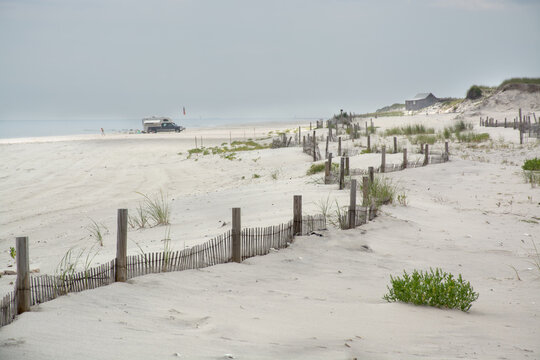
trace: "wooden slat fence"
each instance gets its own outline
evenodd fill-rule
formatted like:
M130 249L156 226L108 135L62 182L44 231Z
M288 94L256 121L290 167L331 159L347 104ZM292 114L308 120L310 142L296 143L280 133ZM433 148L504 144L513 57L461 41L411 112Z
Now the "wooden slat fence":
M232 234L230 230L206 242L181 251L171 251L165 250L161 252L143 253L127 257L127 279L148 274L195 269L226 263L232 261ZM67 273L60 275L49 275L31 276L30 287L31 306L49 301L66 294L108 285L115 282L116 272L116 259L105 264L77 272ZM294 239L293 228L293 220L281 225L257 228L244 228L241 233L242 249L242 259L268 254L271 249L279 249L287 247ZM0 327L12 322L16 314L16 291L4 296L0 302ZM303 228L302 234L306 235L313 231L326 229L326 218L320 214L315 216L304 216L302 220Z

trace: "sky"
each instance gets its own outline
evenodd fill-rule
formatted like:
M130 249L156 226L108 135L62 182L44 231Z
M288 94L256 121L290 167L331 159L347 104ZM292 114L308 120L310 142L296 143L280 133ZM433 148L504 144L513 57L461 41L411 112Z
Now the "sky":
M137 119L150 115L181 117L182 106L186 108L188 118L220 118L264 117L327 118L341 110L362 114L413 97L416 93L431 92L440 97L463 97L472 84L495 86L509 77L540 77L540 0L176 0L0 0L0 120L83 119Z

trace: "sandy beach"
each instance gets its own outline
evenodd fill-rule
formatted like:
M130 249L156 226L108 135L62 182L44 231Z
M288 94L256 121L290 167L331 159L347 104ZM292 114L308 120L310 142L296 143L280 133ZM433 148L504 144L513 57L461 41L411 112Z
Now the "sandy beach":
M489 109L480 115L466 115L463 120L474 124L475 131L489 133L491 141L475 145L450 141L450 162L385 174L406 197L405 204L386 205L374 221L352 230L340 230L331 225L318 236L300 237L288 248L236 264L232 263L196 270L149 275L89 291L68 295L37 306L0 330L0 359L146 359L151 358L234 359L416 359L537 359L540 355L540 274L531 262L535 259L533 244L540 245L540 189L524 182L521 167L525 159L540 157L539 141L531 139L519 146L519 133L512 129L478 127L478 116L515 117L515 110ZM321 175L305 175L313 160L298 147L238 152L234 161L215 155L187 155L196 146L219 146L232 140L260 139L287 129L292 133L300 125L307 135L309 123L190 129L179 134L134 134L1 140L0 272L16 269L9 252L17 236L30 237L30 268L40 274L53 274L69 248L95 252L92 265L112 260L116 250L116 210L123 207L133 213L144 197L165 193L171 205L171 225L128 231L128 254L163 250L163 239L170 236L172 249L179 250L205 241L230 229L232 207L242 208L242 226L268 226L291 220L293 195L302 195L304 214L319 214L321 202L347 206L350 192L321 182ZM383 301L390 276L407 271L439 267L464 277L480 295L468 313ZM373 119L378 132L406 124L423 124L439 131L456 122L456 114L426 114ZM351 156L351 167L364 169L380 165L380 153ZM104 226L103 246L98 245L89 230L93 221ZM5 275L0 278L1 294L12 290L16 275ZM343 142L346 149L366 147L366 138ZM399 145L410 147L411 158L422 156L403 137ZM388 154L387 163L400 163L401 154ZM374 138L374 144L390 144L391 138ZM337 153L337 143L330 143L330 151ZM432 147L439 151L444 144L438 142Z

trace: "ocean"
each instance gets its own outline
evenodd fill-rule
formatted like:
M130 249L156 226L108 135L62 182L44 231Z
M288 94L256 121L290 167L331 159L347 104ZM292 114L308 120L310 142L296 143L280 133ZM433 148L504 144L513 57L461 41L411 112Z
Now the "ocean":
M102 127L106 133L121 133L141 131L142 127L142 119L107 119L103 120L93 119L89 120L0 120L0 138L42 137L47 136L77 135L92 134L100 134ZM284 117L280 118L206 118L179 120L172 119L174 122L187 128L211 127L229 125L262 123L269 122L282 122L313 121L316 119L300 119L292 117L289 118Z

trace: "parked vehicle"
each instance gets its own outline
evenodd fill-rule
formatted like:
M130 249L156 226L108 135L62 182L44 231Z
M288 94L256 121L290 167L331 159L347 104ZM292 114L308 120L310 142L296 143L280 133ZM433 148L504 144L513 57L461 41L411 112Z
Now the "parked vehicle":
M178 133L185 130L185 127L175 124L170 118L166 117L161 117L154 116L142 119L143 132L147 133L168 132L173 132L173 131Z

